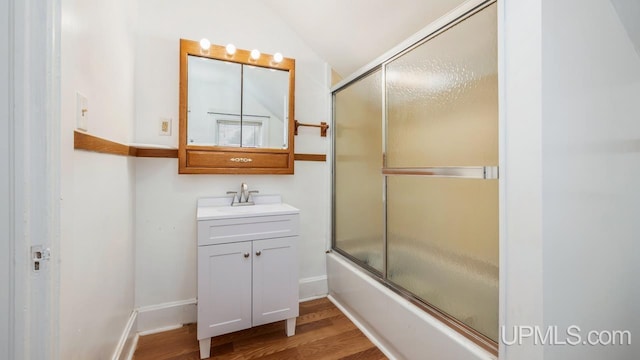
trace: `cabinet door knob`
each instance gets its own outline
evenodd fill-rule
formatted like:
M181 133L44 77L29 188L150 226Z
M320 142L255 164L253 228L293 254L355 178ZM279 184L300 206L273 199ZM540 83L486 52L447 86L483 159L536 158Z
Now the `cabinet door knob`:
M257 251L256 254L258 256L262 255L261 254L261 251Z
M244 253L244 258L248 258L250 255L248 252L246 253Z

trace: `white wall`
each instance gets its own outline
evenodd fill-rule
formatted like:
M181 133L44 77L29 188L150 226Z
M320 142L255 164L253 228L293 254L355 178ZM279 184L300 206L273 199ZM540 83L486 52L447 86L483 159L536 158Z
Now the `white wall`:
M125 143L131 140L134 116L134 54L136 3L126 0L108 1L62 0L61 87L61 155L62 167L61 190L62 194L61 219L60 359L105 359L111 357L134 307L134 271L133 210L135 195L135 169L133 160L123 157L73 150L73 131L75 127L75 104L76 90L88 97L89 130L90 134Z
M562 330L573 324L580 326L584 333L591 330L631 330L635 344L631 346L545 346L545 359L637 359L640 348L637 341L640 334L640 244L640 224L637 219L640 212L640 73L640 55L624 25L636 26L640 16L640 4L633 0L617 2L637 5L618 14L611 1L592 0L546 1L542 3L542 168L544 316L545 325L556 325ZM636 10L628 18L629 10Z
M136 306L146 306L196 298L196 228L195 217L197 197L222 195L229 190L237 190L242 182L265 194L274 193L283 195L284 201L301 209L300 265L300 278L304 280L301 290L301 297L313 295L319 291L306 286L319 284L321 294L326 291L324 250L329 237L329 165L323 162L296 162L294 176L177 175L177 159L138 159L136 165ZM216 1L200 0L176 1L140 0L139 5L139 27L136 56L136 142L161 144L178 147L178 120L179 38L198 40L206 36L214 44L234 43L237 47L247 49L258 48L264 53L280 52L296 60L295 116L302 122L317 123L328 120L328 70L326 64L310 49L268 8L259 1ZM295 152L327 154L329 145L328 138L320 138L318 129L302 128L296 138ZM172 137L158 136L158 120L162 117L173 118Z
M10 319L12 310L10 306L11 282L11 252L9 227L10 223L11 204L9 200L11 195L10 184L11 173L9 163L10 152L9 105L9 61L11 52L9 45L9 19L8 0L0 0L0 49L0 230L0 284L0 305L0 359L10 359L9 352Z
M541 94L541 32L540 28L541 14L540 0L522 0L517 2L503 1L499 3L498 28L499 39L500 143L500 296L499 312L500 324L508 329L521 325L542 325L542 276L541 193ZM542 347L526 343L522 346L499 346L500 358L517 360L542 359Z
M591 330L629 330L632 334L632 345L604 346L534 345L531 337L521 346L501 346L501 357L508 359L636 359L638 352L637 337L640 333L639 302L640 250L637 240L640 233L637 216L640 211L640 194L637 189L640 178L640 122L640 57L637 44L637 21L640 9L633 1L550 1L532 0L515 3L504 1L501 20L503 43L502 70L503 166L501 293L501 323L509 327L520 325L558 326L558 340L567 340L565 332L570 325L580 326L583 337Z

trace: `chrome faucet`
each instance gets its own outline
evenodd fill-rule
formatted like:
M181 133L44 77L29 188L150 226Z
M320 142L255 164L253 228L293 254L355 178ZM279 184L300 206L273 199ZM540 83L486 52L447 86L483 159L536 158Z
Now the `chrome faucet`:
M259 192L257 190L253 190L249 191L247 183L241 183L240 193L233 191L228 191L227 194L234 194L231 206L253 205L255 204L252 200L252 194Z
M242 183L241 185L240 194L239 198L241 203L244 202L248 202L248 196L249 198L248 190L248 186L246 183Z

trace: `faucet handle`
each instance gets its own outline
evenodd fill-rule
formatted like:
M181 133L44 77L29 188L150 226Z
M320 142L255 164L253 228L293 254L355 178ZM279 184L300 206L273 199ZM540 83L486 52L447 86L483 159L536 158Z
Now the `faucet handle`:
M232 194L234 195L232 201L231 205L235 204L237 201L236 200L238 192L236 191L227 191L226 194Z
M252 199L252 194L255 194L260 192L257 190L251 190L249 191L248 192L247 197L247 201L251 201L249 200Z

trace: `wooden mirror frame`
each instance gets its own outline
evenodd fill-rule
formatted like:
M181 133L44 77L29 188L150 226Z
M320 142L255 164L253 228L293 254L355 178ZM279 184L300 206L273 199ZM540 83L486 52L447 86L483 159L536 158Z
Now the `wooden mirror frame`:
M291 58L284 58L280 63L273 63L271 54L262 54L258 60L250 59L250 51L237 49L234 55L227 55L225 46L211 45L208 51L201 48L199 42L190 40L180 39L180 46L179 125L179 133L178 160L180 174L294 174L294 138L295 60ZM188 59L189 55L272 69L287 70L289 74L288 149L227 147L221 146L199 146L187 144L188 76Z

